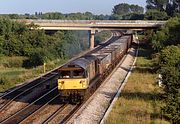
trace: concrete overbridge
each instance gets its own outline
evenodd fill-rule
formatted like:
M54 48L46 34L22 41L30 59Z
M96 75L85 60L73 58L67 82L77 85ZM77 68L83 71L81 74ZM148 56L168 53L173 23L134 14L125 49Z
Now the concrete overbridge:
M90 48L94 48L94 36L96 31L101 30L139 30L156 29L160 27L165 24L166 21L158 21L132 20L36 20L26 19L24 20L17 20L15 21L22 22L28 24L33 24L38 25L39 30L40 29L43 29L48 31L55 30L88 30L90 35Z

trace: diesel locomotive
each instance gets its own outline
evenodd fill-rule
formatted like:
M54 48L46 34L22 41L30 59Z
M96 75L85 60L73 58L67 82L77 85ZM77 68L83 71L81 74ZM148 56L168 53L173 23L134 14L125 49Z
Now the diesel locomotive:
M96 51L88 53L76 59L69 62L63 66L59 69L58 88L59 92L61 95L62 100L74 103L82 101L87 95L93 93L101 83L109 74L113 69L120 61L122 58L126 53L132 42L132 35L130 34L131 35L126 35L122 36L118 39L107 45L105 45L100 49Z

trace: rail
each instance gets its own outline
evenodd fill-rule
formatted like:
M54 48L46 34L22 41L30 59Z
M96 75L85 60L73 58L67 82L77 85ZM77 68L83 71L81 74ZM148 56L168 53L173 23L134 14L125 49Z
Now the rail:
M7 119L2 120L2 122L0 122L1 124L12 123L13 123L14 120L16 120L16 124L17 123L21 122L24 118L40 108L43 104L41 103L45 102L49 102L47 101L51 100L52 97L56 96L57 92L54 91L57 90L57 87L53 89L36 100L24 108L20 110L11 116L6 118Z

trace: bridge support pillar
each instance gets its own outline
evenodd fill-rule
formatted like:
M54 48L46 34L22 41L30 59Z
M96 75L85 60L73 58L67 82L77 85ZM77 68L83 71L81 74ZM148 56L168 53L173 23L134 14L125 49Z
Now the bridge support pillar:
M95 44L94 41L95 43L95 30L90 30L89 32L90 44L90 49L93 49Z

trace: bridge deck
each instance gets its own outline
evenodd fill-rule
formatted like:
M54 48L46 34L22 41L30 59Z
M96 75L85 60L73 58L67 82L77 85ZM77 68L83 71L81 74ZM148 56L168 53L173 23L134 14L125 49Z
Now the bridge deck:
M19 22L25 22L23 23L29 24L33 23L37 25L41 28L47 30L96 30L100 29L105 30L122 29L141 29L154 28L158 28L166 23L164 22L166 21L154 21L136 20L29 20L25 19L27 20L15 20Z

